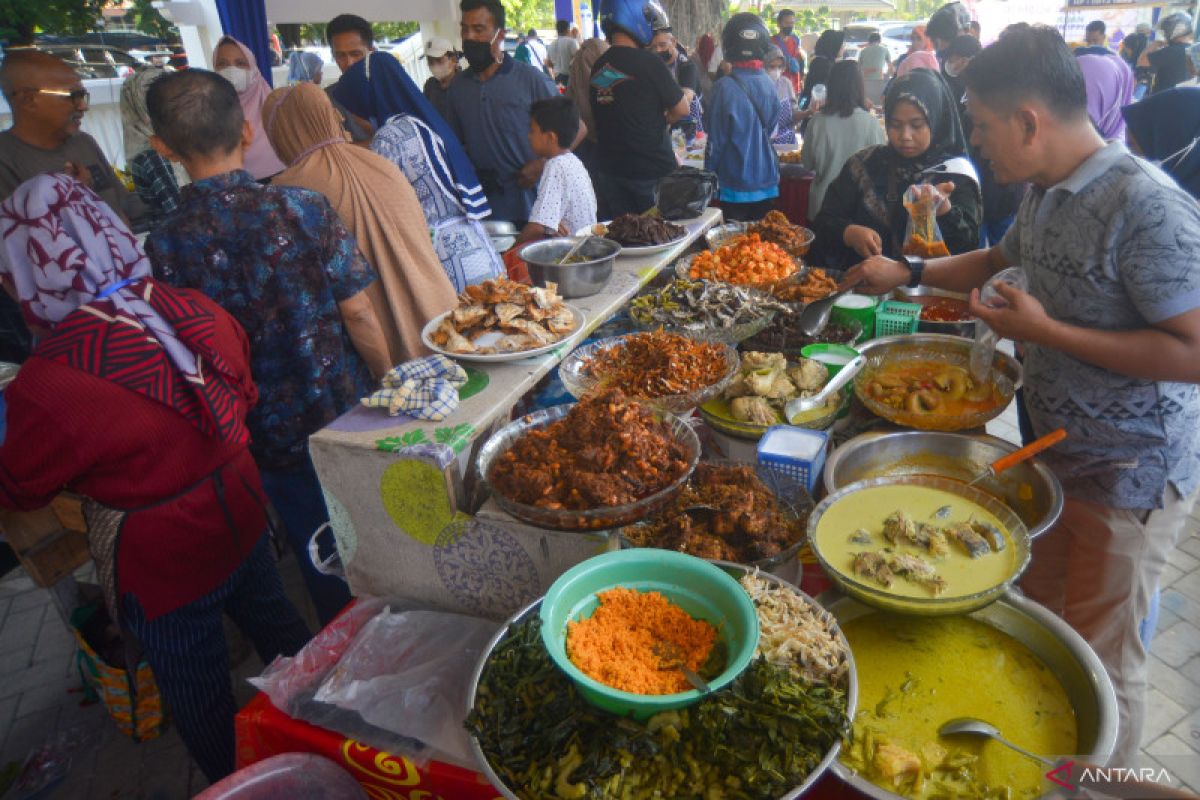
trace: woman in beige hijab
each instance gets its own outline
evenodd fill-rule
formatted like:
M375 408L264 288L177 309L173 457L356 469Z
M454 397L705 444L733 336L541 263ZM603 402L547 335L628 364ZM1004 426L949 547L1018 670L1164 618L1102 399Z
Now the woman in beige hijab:
M271 183L306 188L325 195L358 242L360 250L380 276L384 297L375 298L376 311L387 339L393 365L428 353L420 338L421 329L429 320L454 307L457 296L433 249L429 231L417 197L410 183L392 162L368 150L349 144L343 131L341 120L324 91L311 83L273 90L263 106L264 126L273 149L288 166Z

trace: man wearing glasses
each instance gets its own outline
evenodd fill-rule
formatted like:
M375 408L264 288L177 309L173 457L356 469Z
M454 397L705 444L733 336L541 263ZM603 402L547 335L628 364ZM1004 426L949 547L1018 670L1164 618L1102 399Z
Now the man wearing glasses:
M138 200L126 191L94 139L79 129L88 105L88 94L74 70L60 59L36 50L8 50L0 71L0 88L12 112L13 126L0 134L0 201L6 199L25 181L41 173L60 172L68 174L92 188L116 211L128 220L131 213L130 204ZM0 360L23 362L32 348L32 338L22 319L19 308L6 293L0 292Z
M80 129L82 119L88 107L88 93L74 70L58 58L36 50L8 51L0 72L0 89L12 110L13 126L0 134L0 200L7 198L21 183L41 173L62 171L88 185L117 212L128 218L130 197L94 139Z

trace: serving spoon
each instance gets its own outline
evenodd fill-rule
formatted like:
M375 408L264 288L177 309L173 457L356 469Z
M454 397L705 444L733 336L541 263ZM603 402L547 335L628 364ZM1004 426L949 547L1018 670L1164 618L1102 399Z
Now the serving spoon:
M851 381L861 370L866 364L866 356L860 355L852 359L815 394L809 397L793 399L784 405L784 415L790 424L799 415L811 410L825 405L830 397Z
M652 651L660 659L659 670L678 669L693 688L703 694L711 693L711 688L707 682L685 664L681 653L678 647L666 642L662 642L654 647Z
M599 238L592 234L588 234L583 237L563 256L558 261L558 265L566 265L569 260L578 253L587 242L594 238Z
M1062 778L1073 781L1073 771L1078 768L1080 777L1075 788L1097 791L1108 796L1122 798L1146 798L1150 800L1160 798L1196 800L1197 795L1161 784L1141 780L1125 779L1120 775L1114 779L1102 777L1118 771L1112 768L1107 769L1078 760L1064 760L1056 761L1032 753L1004 738L996 727L985 721L977 718L964 717L950 720L941 726L938 731L939 736L967 735L982 736L994 739L1015 751L1052 769L1052 776L1064 772ZM1119 771L1128 774L1130 769ZM1085 780L1086 775L1096 776Z

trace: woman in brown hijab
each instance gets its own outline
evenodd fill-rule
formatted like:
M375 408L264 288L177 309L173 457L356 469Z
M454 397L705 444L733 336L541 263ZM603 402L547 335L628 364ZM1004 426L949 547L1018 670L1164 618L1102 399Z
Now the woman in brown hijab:
M365 259L374 266L381 279L383 297L375 298L376 312L382 325L393 365L428 353L419 336L427 321L455 306L457 296L431 244L431 237L418 199L410 183L393 163L370 151L348 143L340 119L324 91L311 83L274 90L263 106L264 127L274 150L288 166L272 182L309 189L324 194L357 240Z

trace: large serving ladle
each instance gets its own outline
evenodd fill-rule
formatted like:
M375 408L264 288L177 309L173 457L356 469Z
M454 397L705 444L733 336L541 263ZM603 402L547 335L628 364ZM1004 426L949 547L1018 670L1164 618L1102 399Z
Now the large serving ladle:
M964 717L950 720L942 725L938 731L939 736L969 735L989 737L1017 752L1050 768L1048 776L1061 775L1057 780L1076 781L1075 788L1096 791L1111 797L1124 798L1146 798L1152 800L1159 798L1183 798L1194 800L1198 795L1157 783L1130 778L1124 780L1124 775L1137 774L1133 767L1118 771L1115 767L1105 768L1079 761L1053 760L1030 752L1003 737L996 727L985 721L977 718Z

